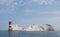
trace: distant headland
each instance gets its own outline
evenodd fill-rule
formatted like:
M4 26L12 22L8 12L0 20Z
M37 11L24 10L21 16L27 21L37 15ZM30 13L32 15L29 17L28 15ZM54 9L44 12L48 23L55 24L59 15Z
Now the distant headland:
M38 25L34 24L25 28L21 27L20 27L17 25L12 24L11 20L10 22L9 20L8 31L54 31L54 29L50 24L46 24Z

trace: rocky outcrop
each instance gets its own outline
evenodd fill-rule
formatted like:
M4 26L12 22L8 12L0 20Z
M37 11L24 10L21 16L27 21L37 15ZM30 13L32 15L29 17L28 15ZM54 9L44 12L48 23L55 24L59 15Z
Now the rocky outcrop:
M10 22L9 21L9 26L8 31L54 31L54 28L49 24L37 25L34 24L25 28L21 27L20 27L17 25L15 25Z
M54 31L54 28L49 24L45 24L41 26L39 25L33 25L26 28L26 31Z

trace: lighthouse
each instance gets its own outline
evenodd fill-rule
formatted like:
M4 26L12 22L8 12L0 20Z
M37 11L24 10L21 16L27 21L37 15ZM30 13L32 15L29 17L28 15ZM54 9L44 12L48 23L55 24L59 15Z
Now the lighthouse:
M10 21L9 20L8 31L12 31L12 22Z

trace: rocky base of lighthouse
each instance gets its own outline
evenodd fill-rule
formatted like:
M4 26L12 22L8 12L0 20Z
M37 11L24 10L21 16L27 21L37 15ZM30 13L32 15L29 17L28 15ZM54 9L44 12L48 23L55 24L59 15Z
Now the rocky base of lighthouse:
M17 25L11 25L11 27L7 30L10 31L54 31L54 28L49 24L45 24L43 25L32 25L25 28L21 27L20 27Z

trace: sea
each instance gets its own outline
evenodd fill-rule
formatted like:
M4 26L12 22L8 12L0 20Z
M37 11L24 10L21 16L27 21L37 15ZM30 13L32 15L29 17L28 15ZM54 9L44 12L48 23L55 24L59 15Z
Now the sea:
M60 37L60 31L11 31L13 32L7 31L0 31L0 37Z

